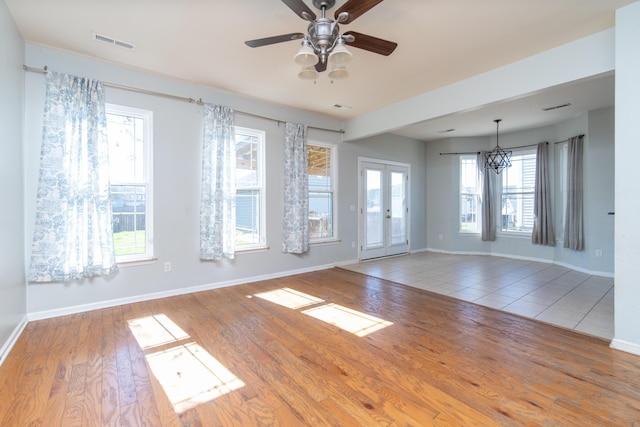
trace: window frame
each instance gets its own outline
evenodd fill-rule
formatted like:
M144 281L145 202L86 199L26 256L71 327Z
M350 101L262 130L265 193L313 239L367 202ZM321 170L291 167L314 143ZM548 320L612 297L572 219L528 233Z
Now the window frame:
M520 236L529 238L533 230L533 206L535 195L536 176L535 175L535 167L537 159L537 153L535 148L526 148L513 151L511 158L512 166L502 171L498 176L496 184L497 190L496 199L497 197L496 206L498 213L496 216L498 223L496 228L498 233L506 235ZM531 200L531 228L521 229L504 229L503 214L502 215L503 206L502 201L505 194L520 197L524 200L523 196L528 194ZM509 169L513 167L514 163L520 161L516 158L521 158L527 156L533 156L533 184L530 191L522 191L504 192L504 179Z
M237 126L233 126L237 141L237 135L242 134L257 138L258 143L256 159L258 163L258 169L257 174L258 182L258 186L254 187L238 187L236 182L236 197L239 190L255 190L259 191L258 204L258 214L259 218L257 222L259 230L259 238L257 243L245 244L238 244L236 238L235 247L236 252L250 251L254 250L267 248L266 221L266 163L265 159L266 145L266 132L262 130ZM236 214L236 229L237 227L237 212Z
M329 148L331 161L329 170L330 176L330 190L307 190L310 198L311 193L330 193L332 210L331 214L332 234L331 236L323 237L309 238L309 244L318 244L338 241L338 217L337 213L338 209L338 184L338 150L336 144L328 143L315 140L308 140L307 145L307 152L310 146L325 148ZM309 204L309 210L312 208Z
M480 195L481 186L480 177L477 171L478 170L477 159L477 155L464 154L459 156L459 190L458 207L459 211L458 218L458 231L462 234L481 234L481 216L482 212L481 205L481 193ZM475 223L476 225L474 229L464 229L463 226L462 216L463 212L462 205L462 199L464 195L475 196L476 210L475 214L476 218ZM463 161L473 161L476 173L476 181L475 192L463 192L462 178L463 170Z
M124 105L105 103L105 111L107 115L118 115L138 118L143 120L143 175L141 181L119 181L110 176L110 195L112 186L145 186L145 252L141 253L122 255L116 255L116 264L144 261L148 261L154 259L154 244L153 209L154 205L153 192L153 111Z

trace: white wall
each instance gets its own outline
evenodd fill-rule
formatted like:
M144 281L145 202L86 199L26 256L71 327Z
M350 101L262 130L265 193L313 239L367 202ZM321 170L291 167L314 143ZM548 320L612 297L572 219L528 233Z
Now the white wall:
M404 138L392 137L394 143L350 144L341 143L341 134L310 129L309 139L338 144L339 183L338 242L313 246L308 254L300 256L281 253L281 229L284 126L274 121L236 114L235 125L265 130L266 134L267 250L253 253L239 253L234 261L204 262L199 261L199 240L200 149L202 128L201 107L184 102L106 87L106 102L151 110L154 114L154 248L158 261L153 264L122 268L114 276L78 282L28 285L30 317L37 318L109 305L118 302L132 301L151 295L168 295L203 288L319 268L357 259L357 250L351 246L357 239L357 213L350 210L351 203L357 205L357 157L360 150L368 156L413 163L415 170L423 158L422 143ZM26 61L29 66L39 67L48 66L50 70L97 78L107 82L148 89L230 106L234 109L286 121L303 122L310 126L340 129L342 124L334 120L298 111L275 106L212 89L151 75L59 51L27 44ZM28 124L25 130L26 184L25 192L26 208L25 242L30 243L33 228L34 206L37 183L45 78L42 74L28 73L26 77L26 120ZM417 226L416 237L410 240L420 248L424 247L423 228ZM172 261L173 272L167 273L163 271L164 261ZM406 149L398 149L398 139ZM29 260L29 244L25 256ZM415 223L422 221L419 214ZM418 170L418 180L423 180Z
M640 1L616 11L616 73L615 162L616 166L615 181L615 269L616 273L615 294L615 328L612 346L640 354L640 284L639 279L640 229L638 225L638 214L640 210L640 198L636 193L640 179L640 168L637 163L640 152L640 133L638 127L640 116L640 56L637 51L640 44Z
M22 254L24 250L22 235L24 206L23 200L22 133L23 118L24 74L22 68L24 57L24 44L12 20L4 2L0 2L0 103L0 324L0 364L4 359L6 353L25 324L26 318L26 293L23 258Z
M473 152L495 148L495 137L453 138L427 143L427 208L429 213L427 220L427 245L429 249L449 252L491 254L553 262L594 274L613 276L613 219L606 214L613 209L614 168L613 159L613 107L587 113L556 125L509 133L500 134L500 146L506 149L546 141L550 143L550 178L555 184L552 189L555 202L553 211L556 246L552 247L531 244L531 236L517 236L498 233L496 242L482 242L479 234L459 233L459 155L440 155L440 153ZM585 212L585 251L579 252L562 248L562 221L561 214L562 204L557 185L559 181L557 162L560 145L554 143L579 134L585 134L584 180ZM595 257L595 248L602 249L604 257L600 258Z

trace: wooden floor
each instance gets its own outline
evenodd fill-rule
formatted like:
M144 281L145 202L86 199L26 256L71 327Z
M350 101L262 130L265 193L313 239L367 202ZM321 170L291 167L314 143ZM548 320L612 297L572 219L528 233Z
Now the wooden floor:
M280 425L284 426L489 425L640 426L640 357L610 349L607 341L433 293L344 270L335 269L107 309L30 323L0 369L0 426L187 426Z

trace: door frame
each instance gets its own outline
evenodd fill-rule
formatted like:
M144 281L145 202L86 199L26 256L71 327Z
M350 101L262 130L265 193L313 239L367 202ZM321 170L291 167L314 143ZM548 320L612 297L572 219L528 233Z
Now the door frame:
M364 228L366 225L364 218L364 190L363 163L371 163L378 164L382 166L401 167L406 168L408 180L406 185L407 197L406 203L407 211L406 230L407 242L407 253L410 253L411 241L411 165L408 163L358 156L358 161L358 243L357 247L358 251L358 260L362 260L364 232Z

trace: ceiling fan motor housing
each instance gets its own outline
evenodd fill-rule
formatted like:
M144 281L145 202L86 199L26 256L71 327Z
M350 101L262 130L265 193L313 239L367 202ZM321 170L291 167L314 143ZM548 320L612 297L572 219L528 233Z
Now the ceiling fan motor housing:
M313 47L318 53L323 63L326 59L327 50L331 48L339 35L339 25L330 19L326 18L320 18L308 25L308 33L311 39Z
M322 10L323 8L325 9L329 9L333 7L335 3L335 0L312 0L312 4L317 8Z

